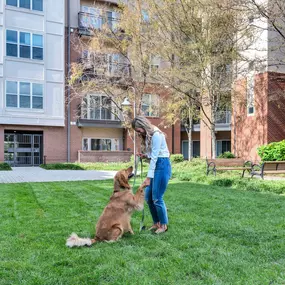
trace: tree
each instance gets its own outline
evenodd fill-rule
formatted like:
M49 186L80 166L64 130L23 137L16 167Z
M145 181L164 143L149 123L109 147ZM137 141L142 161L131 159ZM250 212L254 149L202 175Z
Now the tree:
M177 100L185 96L191 99L200 110L202 114L201 118L211 131L212 143L212 158L216 152L215 124L218 110L230 101L232 77L233 71L231 67L234 62L241 59L246 60L242 52L249 47L253 37L253 28L241 12L232 9L232 3L223 4L219 1L174 0L156 1L147 0L141 5L134 6L141 9L140 14L144 13L148 15L147 27L141 37L151 48L151 53L161 59L162 68L152 75L153 80L163 85L168 85L173 92L172 96L177 96ZM201 96L193 96L189 90L197 90ZM130 28L132 32L137 31L142 32L133 24ZM126 5L125 10L133 9ZM239 71L236 67L235 72L241 72L242 66ZM137 0L132 2L137 3L142 1Z
M200 114L199 109L194 101L191 97L179 93L170 98L165 105L164 110L163 108L165 123L168 124L173 125L180 122L187 134L188 140L188 160L191 161L193 157L192 152L192 141L193 121L200 120ZM199 96L199 94L194 94L191 96ZM191 91L194 92L196 91Z
M142 97L146 90L154 90L161 93L167 85L172 93L172 101L186 102L180 113L181 115L185 109L187 114L192 114L193 105L201 111L201 119L211 131L212 143L212 157L215 157L216 149L215 127L218 110L230 101L232 77L233 71L231 67L233 62L245 58L242 52L249 46L254 34L252 27L244 17L243 12L232 9L232 5L229 1L221 2L217 0L163 0L135 0L119 6L120 20L111 30L108 25L99 29L92 29L93 37L87 43L82 41L79 46L81 50L84 43L92 54L92 68L88 69L84 61L74 65L72 78L74 93L84 98L85 94L91 91L98 90L105 93L110 100L121 110L120 102L128 90L132 89L133 101L136 97L138 109L137 113L141 111ZM113 65L106 56L102 56L106 51L106 46L114 54L121 54L122 61L115 64L119 76L106 76L106 71L103 76L98 75L98 68ZM242 72L235 67L235 73ZM122 64L123 68L117 68Z

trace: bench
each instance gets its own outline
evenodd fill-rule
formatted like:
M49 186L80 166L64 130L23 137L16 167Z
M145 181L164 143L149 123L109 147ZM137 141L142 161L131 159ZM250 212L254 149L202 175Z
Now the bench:
M251 161L246 161L242 159L235 158L231 159L207 159L206 157L207 169L207 174L208 176L211 171L216 177L216 172L219 171L239 170L243 171L242 172L242 177L244 177L245 172L248 171L250 175L252 170L252 165L253 165Z
M251 173L251 177L256 176L260 176L263 180L265 174L285 174L285 161L266 161L260 164L253 164Z

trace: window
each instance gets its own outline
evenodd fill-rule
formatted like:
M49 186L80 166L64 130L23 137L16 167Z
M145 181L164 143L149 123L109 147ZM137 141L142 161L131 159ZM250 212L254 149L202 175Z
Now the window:
M8 5L17 7L18 3L17 5L17 0L7 0L6 3Z
M200 141L192 141L192 157L200 157ZM188 145L189 147L189 142L187 141L182 141L182 153L184 157L184 159L188 159L189 150Z
M43 84L33 83L28 82L6 81L6 107L22 108L35 109L43 109Z
M26 33L27 32L20 32L11 30L7 30L6 33L6 55L9 56L24 58L34 59L39 60L43 60L43 37L42 35ZM31 42L32 39L32 44Z
M109 75L121 77L122 76L126 76L130 75L130 71L128 61L126 57L124 55L120 54L108 54L108 60L107 58L108 64L108 69Z
M102 138L83 138L82 143L82 149L86 151L103 151L101 150L108 151L116 151L120 150L120 139Z
M38 84L34 83L32 89L32 108L35 109L43 109L43 86L42 84Z
M253 115L255 110L254 101L254 74L250 73L247 78L247 111L248 115Z
M100 15L100 10L94 7L86 6L81 6L81 14L79 19L80 23L80 27L87 28L91 28L98 29L102 28L102 18Z
M106 23L110 30L115 31L116 29L117 24L119 20L119 13L112 11L106 11L105 20L104 18L104 23Z
M149 23L150 21L149 15L147 11L146 10L142 10L142 18L144 23Z
M30 58L31 56L31 50L30 37L30 33L28 33L20 32L20 57L23 58Z
M156 94L143 94L142 101L142 110L145 116L152 117L159 117L159 96Z
M20 83L20 108L30 108L31 95L30 84L31 83L21 82Z
M101 95L88 95L83 102L81 110L82 118L86 119L97 120L114 120L118 119L116 115L115 116L116 110L116 109L113 105L111 99L110 100L107 96Z
M17 31L6 30L6 52L7 56L11 56L16 57L18 56L18 35Z
M221 154L225 152L231 151L231 141L229 140L219 140L217 141L216 142L216 155L217 157Z
M42 60L43 60L43 36L41 35L33 34L33 59Z
M6 107L17 107L18 95L17 88L18 90L17 83L18 82L11 81L7 81L6 86Z
M33 0L32 5L32 10L41 11L43 11L43 0Z
M10 6L18 7L32 10L39 11L43 11L43 0L6 0L6 4Z
M156 56L152 55L150 59L150 73L157 74L158 70L160 66L160 61L161 61L159 56Z
M21 8L31 9L30 8L31 5L30 0L20 0L19 5Z

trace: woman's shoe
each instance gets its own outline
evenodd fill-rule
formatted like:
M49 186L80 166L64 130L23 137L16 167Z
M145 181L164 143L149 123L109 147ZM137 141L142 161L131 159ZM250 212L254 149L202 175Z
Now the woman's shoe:
M164 233L168 230L168 227L164 228L161 227L159 228L155 231L155 234L159 234Z
M160 228L156 225L151 226L148 230L150 231L153 231L158 229Z

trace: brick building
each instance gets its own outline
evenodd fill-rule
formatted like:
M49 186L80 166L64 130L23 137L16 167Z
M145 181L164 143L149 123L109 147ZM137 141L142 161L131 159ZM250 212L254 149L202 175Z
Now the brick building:
M92 108L92 102L103 102L106 96L104 92L96 91L86 94L87 102L86 111L81 105L81 114L78 116L75 111L80 104L80 100L72 100L71 105L70 148L70 158L72 162L78 159L78 151L81 150L81 154L85 156L90 152L97 151L99 160L106 160L111 159L102 157L101 152L106 150L111 151L130 151L125 155L128 157L133 153L133 142L123 127L119 118L113 115L109 108L113 108L112 103L104 107L94 105ZM66 32L70 31L71 42L75 43L78 36L82 42L89 40L92 35L92 29L98 29L99 31L106 20L111 30L117 20L118 16L116 11L119 1L90 1L70 0L69 30L67 26ZM162 121L157 112L151 111L154 104L158 102L162 102L167 94L167 90L156 90L155 85L146 89L142 99L144 102L144 113L154 125L159 125ZM117 66L113 63L114 57L123 67L124 63L117 51L112 51L109 46L105 51L106 63L106 68L103 72L99 66L92 66L100 75L109 78L117 76ZM176 124L175 126L163 129L166 134L169 148L172 153L181 153L181 148L180 135L181 137L180 125ZM77 45L70 45L70 62L86 61L90 59L93 55L87 50L78 51ZM68 8L66 17L68 19ZM94 157L90 160L97 160ZM68 49L68 43L66 45Z

